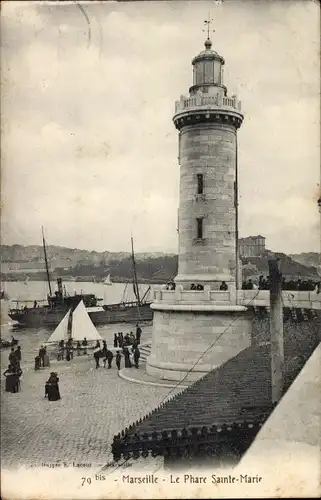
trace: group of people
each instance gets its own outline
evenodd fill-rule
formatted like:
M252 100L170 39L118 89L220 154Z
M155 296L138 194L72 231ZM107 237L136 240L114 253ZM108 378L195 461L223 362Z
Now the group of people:
M61 340L58 345L57 359L58 361L66 359L66 361L69 361L73 359L74 354L74 350L73 339L71 338L65 342ZM85 336L82 342L78 341L77 340L76 347L76 352L78 356L80 356L82 351L84 356L85 355L87 354L88 342L86 338Z
M195 290L199 291L204 290L204 286L200 284L196 285L193 282L190 287L190 290L194 290L195 292Z
M20 378L22 374L22 371L20 366L21 362L22 353L21 352L21 348L18 344L16 351L12 346L9 356L9 364L3 375L5 376L5 389L7 392L16 393L20 391Z
M204 286L205 285L192 283L190 286L190 290L193 291L202 291L204 290ZM175 290L176 286L177 285L173 282L169 282L165 287L166 290ZM219 289L222 291L226 291L228 290L228 286L225 281L222 281Z
M100 341L97 341L94 350L94 357L96 364L96 369L99 368L100 364L100 360L102 357L103 362L103 366L106 367L106 363L108 362L108 367L110 370L114 354L113 356L113 352L108 349L106 341L104 339L103 343L103 347L101 349ZM120 359L119 362L119 367L120 365Z
M135 345L134 344L138 345L140 344L142 331L138 324L136 324L136 331L135 335L132 331L128 334L123 335L123 332L115 333L114 336L114 347L117 348L117 347L122 348L125 346Z
M136 326L136 335L131 332L125 335L121 332L114 334L114 348L120 347L122 349L116 351L115 360L117 368L120 371L122 355L124 358L125 368L132 368L133 364L132 365L131 354L135 366L138 370L139 366L140 352L139 347L142 331L138 324ZM100 341L97 341L94 351L94 357L96 364L96 368L99 368L101 358L103 361L103 366L106 367L106 363L108 363L108 369L112 368L112 363L114 356L113 352L108 349L105 339L103 342L103 346L100 345Z
M121 359L124 357L125 368L132 368L134 365L138 370L139 366L140 353L139 346L141 339L142 331L138 324L136 324L136 334L131 332L124 335L120 332L114 335L114 348L119 348L115 355L107 346L107 342L103 339L102 344L97 340L93 355L96 363L96 368L100 368L100 359L102 359L104 367L112 368L112 362L115 356L115 363L119 371L121 368ZM4 373L6 380L5 390L9 392L18 392L20 389L20 379L22 372L20 365L22 354L19 344L16 349L13 346L9 355L9 364L7 369ZM45 397L50 401L55 401L61 398L59 388L59 378L57 372L51 372L49 377L45 385ZM73 357L74 347L72 339L68 339L65 343L62 339L59 343L57 359L70 361ZM41 345L38 354L35 358L35 371L50 366L50 361L46 346ZM82 352L87 355L88 342L85 336L82 342L77 341L76 348L77 356Z
M291 278L288 282L284 276L282 279L282 290L301 291L316 291L317 293L321 293L320 286L320 282L315 282L310 279L306 280L296 279ZM257 283L251 279L246 280L248 281L243 281L242 286L242 290L270 290L271 280L270 276L265 277L262 275L260 275Z

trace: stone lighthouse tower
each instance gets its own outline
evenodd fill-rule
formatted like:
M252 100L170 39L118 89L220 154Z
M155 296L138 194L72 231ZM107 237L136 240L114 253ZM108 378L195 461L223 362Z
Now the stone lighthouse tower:
M236 195L237 143L237 130L243 122L243 116L240 111L240 103L235 96L228 97L226 88L223 83L223 73L224 59L211 49L212 43L208 38L205 43L205 50L193 59L193 85L189 90L190 94L188 98L182 97L176 104L174 123L179 132L180 195L179 212L179 268L176 283L220 283L224 281L232 287L236 280L237 262L236 217L237 202Z
M212 44L208 36L204 49L192 60L193 72L193 85L189 88L189 97L181 96L175 105L174 124L179 133L180 192L178 221L179 243L178 274L175 279L176 290L159 290L152 305L154 313L152 351L147 363L147 373L169 380L180 380L188 374L189 379L195 379L224 362L250 344L251 319L245 307L238 305L236 288L238 268L237 219L237 131L243 120L240 103L235 95L229 96L223 80L224 58L212 49Z

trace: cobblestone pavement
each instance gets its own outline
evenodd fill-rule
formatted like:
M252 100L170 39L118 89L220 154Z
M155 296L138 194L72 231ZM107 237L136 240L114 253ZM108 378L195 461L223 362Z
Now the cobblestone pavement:
M95 467L103 466L112 460L111 447L113 436L121 430L153 409L165 398L169 391L167 388L146 386L128 382L120 378L115 367L110 370L102 368L96 369L92 355L76 357L70 363L53 361L50 367L35 373L31 364L22 365L23 373L21 384L21 392L16 394L4 392L4 378L1 374L1 455L3 468L10 468L20 466L39 466L43 463L54 463L58 462L91 464ZM57 371L60 378L60 391L62 399L56 402L50 402L44 398L44 385L51 371ZM8 351L2 351L2 373L7 365ZM143 364L140 369L144 369Z

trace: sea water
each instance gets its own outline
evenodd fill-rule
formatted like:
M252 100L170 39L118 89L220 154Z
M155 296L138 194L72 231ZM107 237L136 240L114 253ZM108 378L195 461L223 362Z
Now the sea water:
M5 292L8 299L1 299L1 340L10 340L12 335L18 340L23 352L24 363L33 364L35 355L38 353L40 345L47 341L55 327L37 328L21 328L8 317L8 309L16 307L16 300L20 301L19 307L23 305L23 301L32 301L27 304L29 307L33 305L33 301L37 300L39 305L45 304L47 295L49 291L47 282L38 281L29 281L26 283L20 281L18 282L2 282L1 287ZM136 300L134 294L132 284L114 283L108 286L102 283L80 282L69 282L63 283L68 294L73 295L75 292L80 293L92 293L103 300L98 303L98 305L116 303L123 301L132 301ZM107 342L108 347L113 345L114 333L123 332L124 334L133 331L135 334L135 324L113 324L98 326L97 329L100 334ZM139 285L140 296L142 297L148 288L148 284ZM150 335L151 325L142 325L146 335ZM4 362L3 354L6 358L9 353L8 349L4 349L1 358ZM53 282L52 287L52 292L56 291L56 286Z

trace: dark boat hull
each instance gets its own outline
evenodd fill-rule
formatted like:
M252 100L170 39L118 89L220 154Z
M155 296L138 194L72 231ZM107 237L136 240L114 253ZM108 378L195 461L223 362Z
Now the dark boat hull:
M88 313L94 325L96 326L108 324L123 323L134 323L146 321L151 321L153 318L153 312L149 304L142 304L139 308L134 306L121 307L120 309L113 308L109 310L103 310L91 311ZM33 309L9 312L9 316L13 321L17 321L20 326L29 327L53 327L57 326L67 312L66 309L52 309L44 307L39 307Z

